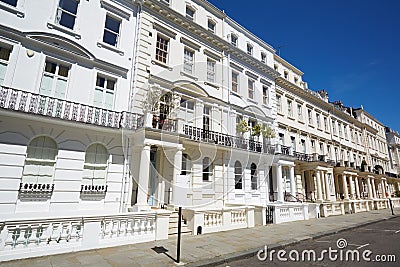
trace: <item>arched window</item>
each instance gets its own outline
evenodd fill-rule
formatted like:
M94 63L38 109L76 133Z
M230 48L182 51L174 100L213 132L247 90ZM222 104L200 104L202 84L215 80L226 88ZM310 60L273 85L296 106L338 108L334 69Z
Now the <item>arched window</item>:
M243 189L243 185L242 170L242 166L240 162L238 161L236 161L234 166L235 182L235 189Z
M45 136L40 136L35 138L28 144L27 151L27 155L24 168L22 179L22 184L52 184L53 180L54 168L56 162L56 158L58 151L56 142L52 138Z
M101 144L96 143L89 146L86 151L85 157L84 168L84 172L82 182L83 185L89 185L93 186L100 185L105 185L105 183L108 161L109 155L107 150L105 146Z
M258 186L257 169L257 167L255 163L252 163L251 166L251 189L253 190L257 190Z
M186 175L191 174L191 160L188 154L183 153L185 154L182 154L182 160L181 171L181 175Z
M203 157L203 181L210 181L210 177L212 176L212 163L209 157L205 157L204 159Z

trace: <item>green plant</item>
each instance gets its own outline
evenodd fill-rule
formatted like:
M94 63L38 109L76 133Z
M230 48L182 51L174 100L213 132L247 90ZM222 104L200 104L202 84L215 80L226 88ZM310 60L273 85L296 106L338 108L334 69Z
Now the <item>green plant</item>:
M241 134L245 133L249 131L248 122L243 119L241 120L237 123L236 128L237 133Z
M395 193L396 197L400 197L400 191L398 189Z
M252 136L260 136L261 132L261 125L257 123L258 124L255 124L252 128Z
M274 129L273 129L269 126L266 127L264 124L261 130L261 133L264 138L275 138L275 133Z

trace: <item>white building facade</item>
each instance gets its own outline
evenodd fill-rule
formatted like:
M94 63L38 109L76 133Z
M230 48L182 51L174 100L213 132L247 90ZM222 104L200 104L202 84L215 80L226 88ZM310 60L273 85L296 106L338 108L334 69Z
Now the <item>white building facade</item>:
M5 260L163 239L168 237L169 217L177 207L183 207L183 218L192 234L197 234L249 227L259 224L278 223L387 207L386 192L395 192L385 174L391 170L383 125L363 110L346 109L339 103L329 103L327 93L311 91L302 80L302 72L275 54L274 48L250 32L207 1L147 0L136 1L120 0L46 0L35 3L25 0L0 0L0 257Z

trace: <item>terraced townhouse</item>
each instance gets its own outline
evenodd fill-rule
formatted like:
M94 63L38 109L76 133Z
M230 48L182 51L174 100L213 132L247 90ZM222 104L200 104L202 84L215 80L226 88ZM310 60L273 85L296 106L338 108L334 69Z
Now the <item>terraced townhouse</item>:
M0 258L6 260L164 239L175 233L177 220L182 220L187 234L199 234L355 212L388 207L388 197L399 190L398 178L387 146L384 126L365 110L346 108L340 102L330 103L326 91L313 92L302 79L302 72L276 54L274 48L205 0L44 0L37 3L25 0L0 0ZM175 210L183 206L183 218L178 218ZM398 199L392 198L394 204L399 205Z

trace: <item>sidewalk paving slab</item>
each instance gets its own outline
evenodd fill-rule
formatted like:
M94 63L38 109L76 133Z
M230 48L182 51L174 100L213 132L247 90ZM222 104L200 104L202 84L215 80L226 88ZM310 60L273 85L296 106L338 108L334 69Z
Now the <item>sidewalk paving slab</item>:
M192 266L213 266L227 262L253 256L267 245L271 249L277 249L303 241L328 235L370 224L376 222L393 218L399 215L391 215L390 209L381 210L316 219L263 226L257 226L253 228L241 229L195 236L182 236L181 263L176 264L176 237L165 240L142 243L108 248L77 252L4 262L0 262L0 267L22 267L26 266L33 267L67 267L104 267L146 266L177 266L181 265ZM400 208L396 208L394 214L400 214Z

